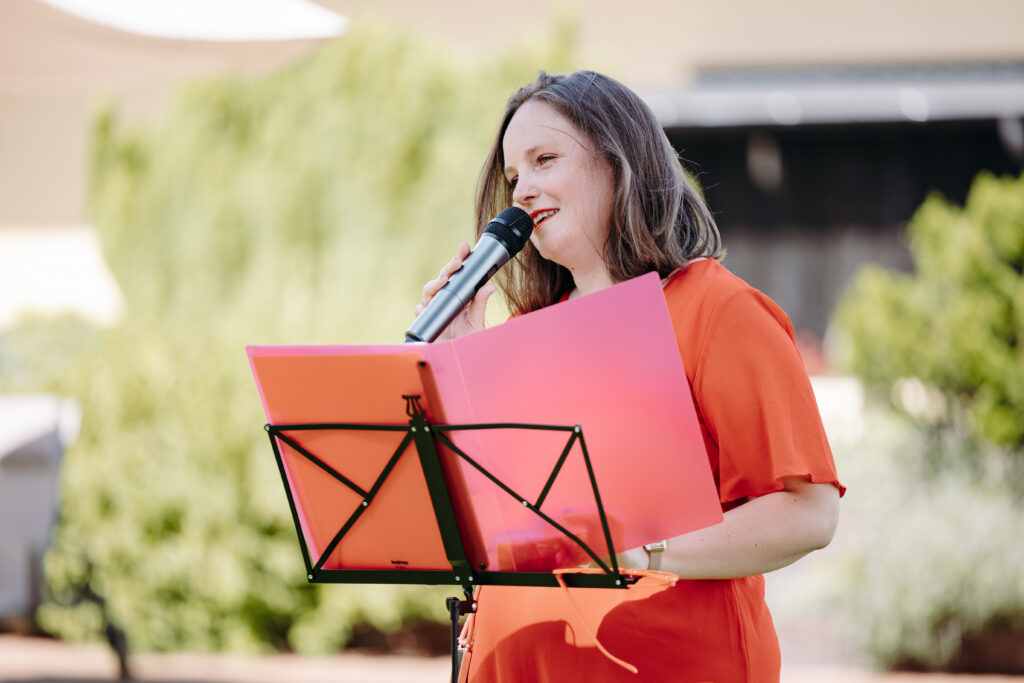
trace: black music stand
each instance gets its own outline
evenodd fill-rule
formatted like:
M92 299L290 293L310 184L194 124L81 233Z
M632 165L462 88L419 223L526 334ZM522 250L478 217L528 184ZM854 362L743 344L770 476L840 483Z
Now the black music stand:
M465 600L449 597L446 602L452 625L453 682L456 678L460 661L457 643L458 617L476 610L472 592L476 585L526 586L559 586L554 573L488 570L483 563L474 564L467 552L469 533L460 526L437 444L447 449L556 530L589 557L603 571L596 573L561 575L569 587L626 588L636 578L620 573L608 520L604 510L581 426L508 423L452 425L430 423L420 403L421 395L403 395L408 424L324 423L267 424L265 428L269 436L288 499L309 581L327 583L390 583L462 586ZM371 507L399 460L411 451L415 451L428 491L450 570L325 568L325 563L347 534ZM495 429L564 431L568 438L542 490L532 499L510 488L454 443L448 435L452 431ZM300 518L298 503L285 464L286 452L307 460L362 498L361 502L341 525L319 557L313 557ZM369 489L363 488L300 443L297 433L315 431L351 431L405 433ZM603 544L600 552L542 510L547 495L577 443L588 475L601 527Z

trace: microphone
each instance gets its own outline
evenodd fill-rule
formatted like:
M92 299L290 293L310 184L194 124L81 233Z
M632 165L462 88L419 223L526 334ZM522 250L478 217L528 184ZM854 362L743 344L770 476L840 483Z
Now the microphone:
M477 292L501 267L524 247L533 229L533 222L528 213L517 207L509 207L492 219L459 270L454 273L418 316L406 332L405 342L432 342L462 310L472 299Z

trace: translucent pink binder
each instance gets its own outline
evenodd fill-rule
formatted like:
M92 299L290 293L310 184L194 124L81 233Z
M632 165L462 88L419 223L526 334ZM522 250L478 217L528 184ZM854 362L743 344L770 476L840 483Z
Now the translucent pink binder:
M269 424L368 423L410 430L407 396L420 396L421 419L430 425L466 556L476 584L509 583L508 574L537 574L587 563L594 559L573 537L607 557L606 537L619 551L716 524L723 516L658 276L652 273L575 300L565 302L456 340L428 344L363 346L247 347ZM272 432L304 550L323 560L317 570L393 571L431 583L449 583L434 572L452 572L451 554L430 512L429 484L413 458L397 452L407 431L331 434L300 430ZM312 455L359 480L357 487L338 488L338 478L306 457ZM379 483L373 508L354 521L363 493ZM396 561L396 548L405 544L419 548ZM389 462L395 479L380 480L381 469ZM361 580L368 575L358 574L322 580ZM334 531L346 523L350 526L343 539Z

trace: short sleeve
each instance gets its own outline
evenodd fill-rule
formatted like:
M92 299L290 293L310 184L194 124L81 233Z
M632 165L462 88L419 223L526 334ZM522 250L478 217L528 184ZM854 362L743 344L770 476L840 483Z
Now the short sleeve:
M768 298L756 290L749 288L732 293L720 302L705 331L693 378L694 396L710 436L718 446L719 499L725 505L784 489L782 477L793 476L804 477L815 483L833 483L843 492L809 379L793 339L792 327L784 313Z

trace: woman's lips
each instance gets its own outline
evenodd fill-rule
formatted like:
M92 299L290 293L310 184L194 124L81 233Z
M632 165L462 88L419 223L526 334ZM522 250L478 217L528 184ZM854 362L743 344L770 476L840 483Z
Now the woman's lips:
M558 209L542 209L532 213L531 217L534 222L534 227L535 229L539 228L542 223L552 216L558 213Z

